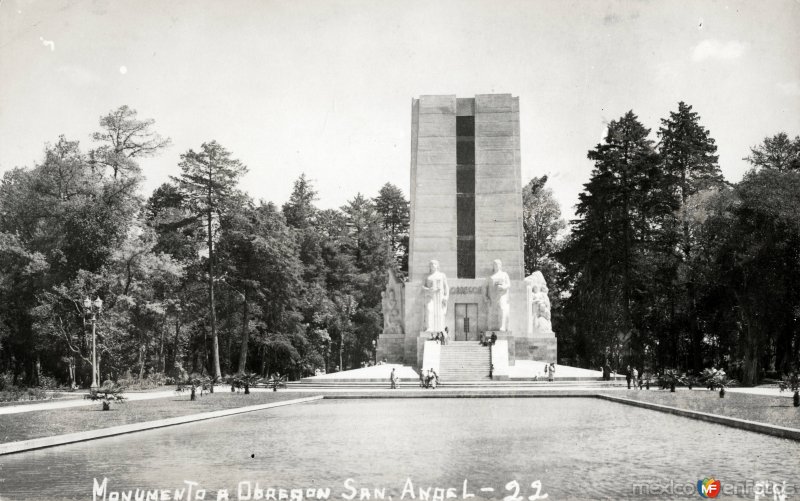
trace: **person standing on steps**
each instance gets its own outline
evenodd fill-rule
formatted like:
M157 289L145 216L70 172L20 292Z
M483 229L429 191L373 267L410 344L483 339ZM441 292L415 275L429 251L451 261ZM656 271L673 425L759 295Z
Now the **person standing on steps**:
M398 380L395 367L394 369L393 367L390 375L391 387L390 389L396 389L397 387L397 380Z

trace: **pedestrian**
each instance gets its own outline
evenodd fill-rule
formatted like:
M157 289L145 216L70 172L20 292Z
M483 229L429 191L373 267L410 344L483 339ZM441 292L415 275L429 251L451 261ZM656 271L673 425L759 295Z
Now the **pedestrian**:
M631 368L629 364L627 367L626 374L627 387L630 391L631 387Z
M449 330L447 326L444 329L443 335L442 342L443 345L448 343L449 341Z
M398 380L395 368L392 368L390 376L391 385L390 389L396 389L397 387L397 380Z
M490 339L490 342L492 346L494 346L496 342L497 338L497 336L495 332L492 332Z
M633 382L633 385L634 389L637 389L638 376L638 372L636 368L634 367L632 370L632 374L631 378Z
M555 381L554 380L555 369L555 365L554 363L550 363L549 367L548 376L548 380L551 382Z

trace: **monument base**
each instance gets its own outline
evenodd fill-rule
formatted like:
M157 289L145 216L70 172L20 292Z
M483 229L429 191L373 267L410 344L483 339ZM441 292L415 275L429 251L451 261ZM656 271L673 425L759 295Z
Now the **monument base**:
M404 343L405 339L405 334L399 333L383 333L379 335L376 346L377 360L395 364L404 363L405 353Z
M516 358L522 360L528 360L545 362L550 363L557 363L557 338L554 336L550 337L516 338L515 343Z
M517 360L528 360L552 363L557 363L557 340L555 336L549 337L524 337L514 336L513 332L509 331L486 331L485 336L490 337L494 333L498 340L504 340L508 341L508 366L514 366Z

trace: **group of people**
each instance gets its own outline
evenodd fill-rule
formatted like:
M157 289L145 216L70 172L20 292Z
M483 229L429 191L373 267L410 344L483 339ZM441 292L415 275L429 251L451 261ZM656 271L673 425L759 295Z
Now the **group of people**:
M556 369L554 362L549 364L546 364L545 367L544 371L547 378L550 382L554 381L554 377Z
M424 372L420 371L420 386L424 388L430 388L435 389L439 383L439 379L438 375L432 367L429 370ZM399 380L395 367L391 369L390 378L391 389L397 389L397 385Z
M642 390L644 382L643 379L644 371L640 372L634 367L627 366L627 372L626 376L627 388L631 390L631 383L633 383L633 389L637 389ZM648 390L649 388L649 382L648 384Z
M435 389L439 383L439 379L438 374L431 368L423 374L421 370L420 375L420 386L424 388L430 388Z
M445 327L443 331L433 332L430 333L430 340L435 341L442 345L446 345L449 340L449 332L448 327Z
M497 339L497 336L495 332L492 332L491 336L486 336L486 334L485 333L481 333L479 343L480 341L481 346L487 346L491 345L494 346Z

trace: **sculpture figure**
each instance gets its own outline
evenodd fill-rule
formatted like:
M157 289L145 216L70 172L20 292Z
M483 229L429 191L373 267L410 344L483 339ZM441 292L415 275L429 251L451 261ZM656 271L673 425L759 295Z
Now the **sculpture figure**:
M551 305L548 294L548 289L544 277L540 271L536 271L525 279L531 286L531 302L530 306L531 310L532 330L534 335L541 335L552 334L551 313Z
M510 306L509 304L508 291L511 285L509 276L506 272L502 270L502 264L500 260L493 260L493 273L487 281L485 297L489 302L489 330L507 331L508 327Z
M382 302L384 317L384 328L383 332L389 334L398 334L402 332L399 304L396 298L396 294L394 289L389 289L386 291L382 292Z
M398 280L392 269L389 269L386 289L381 293L382 301L382 310L384 321L384 327L383 332L387 334L401 334L404 332L402 315L403 309L403 282Z
M425 332L439 332L444 330L445 326L446 311L449 294L449 288L446 276L443 272L439 271L439 262L436 260L430 260L430 274L426 279L422 287L425 301L424 319L425 321Z

